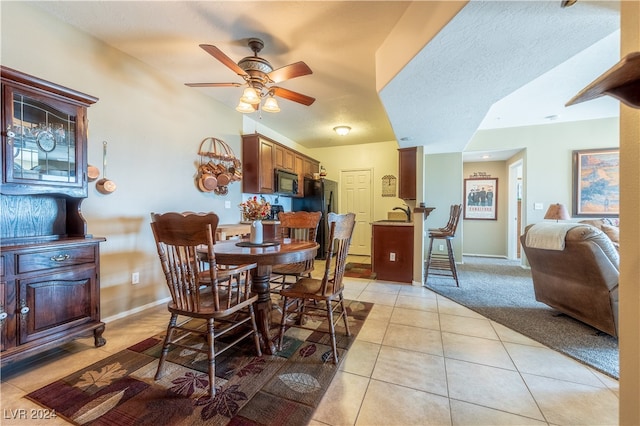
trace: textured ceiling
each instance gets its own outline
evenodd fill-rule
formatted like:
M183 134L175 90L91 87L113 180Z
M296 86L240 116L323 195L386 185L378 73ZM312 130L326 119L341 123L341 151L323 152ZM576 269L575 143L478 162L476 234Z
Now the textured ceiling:
M527 1L497 2L472 1L468 4L380 93L401 146L424 145L426 153L457 152L462 150L481 124L491 106L614 32L618 29L618 12L598 4L577 3L573 8L561 9L558 2ZM513 96L505 109L511 113L502 120L499 127L543 123L545 116L552 114L584 86L600 74L600 70L585 81L577 78L578 70L562 66L554 76L548 76L555 84L537 88L541 96L536 98ZM596 65L603 62L602 71L617 62L618 48L605 58L590 58ZM533 119L529 112L535 101L539 104L534 106L543 110L542 115ZM400 108L408 98L417 98L413 108ZM585 68L589 73L594 64L583 62ZM485 128L493 127L491 122L485 122Z
M472 1L378 94L375 89L375 53L407 9L409 1L310 1L284 2L212 1L136 2L58 1L36 2L32 4L161 71L178 82L242 82L241 78L198 47L200 43L214 44L235 61L252 54L245 42L250 37L261 37L266 45L260 54L276 68L298 61L307 62L314 74L282 82L280 86L317 98L316 103L307 107L285 100L280 101L281 113L251 116L273 130L307 147L314 147L377 142L408 138L401 146L425 145L428 153L461 151L479 126L489 128L543 123L548 114L560 115L543 90L564 91L552 100L563 103L617 61L616 36L599 49L608 55L579 61L580 73L574 68L559 77L540 77L618 29L617 2L580 2L563 10L557 1ZM241 92L241 88L184 88L199 91L234 109ZM538 77L543 81L535 99L525 90L523 99L515 94ZM604 105L596 116L610 116L617 113L617 104L604 101L588 103ZM350 125L354 131L347 137L336 136L331 129L340 124ZM535 100L537 116L530 114ZM558 119L574 119L567 113Z

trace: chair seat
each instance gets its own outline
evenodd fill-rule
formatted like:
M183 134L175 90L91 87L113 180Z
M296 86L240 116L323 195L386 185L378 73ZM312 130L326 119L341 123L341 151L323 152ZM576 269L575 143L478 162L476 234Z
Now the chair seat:
M297 263L285 264L274 265L272 269L272 273L278 275L288 274L291 275L298 274L302 275L303 274L307 274L313 271L313 267L309 267L309 264L306 262Z
M454 235L453 235L449 232L430 232L429 234L429 238L446 239L452 239L456 236Z
M322 280L311 278L300 278L297 282L286 288L280 291L280 295L285 297L314 299L319 300L329 300L334 298L335 294L322 295Z

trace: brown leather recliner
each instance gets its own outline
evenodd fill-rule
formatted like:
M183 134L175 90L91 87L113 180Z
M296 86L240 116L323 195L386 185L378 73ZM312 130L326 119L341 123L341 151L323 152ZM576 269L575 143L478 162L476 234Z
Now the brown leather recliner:
M609 237L599 229L590 225L582 224L572 228L565 234L564 250L552 250L527 246L527 236L533 225L527 226L520 240L531 268L536 300L544 303L557 310L615 337L618 335L618 302L619 254Z

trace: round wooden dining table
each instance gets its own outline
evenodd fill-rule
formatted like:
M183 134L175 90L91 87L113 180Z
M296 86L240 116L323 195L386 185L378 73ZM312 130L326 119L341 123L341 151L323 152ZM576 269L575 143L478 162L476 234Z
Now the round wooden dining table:
M258 295L258 300L255 305L257 326L261 334L261 342L264 351L269 354L275 354L275 348L270 335L271 309L271 302L269 284L273 265L301 262L314 259L320 244L312 241L283 238L282 239L265 241L266 244L278 244L266 246L242 246L237 244L247 245L247 241L227 241L215 242L214 251L217 263L225 265L234 265L256 263L257 267L252 272L252 291Z

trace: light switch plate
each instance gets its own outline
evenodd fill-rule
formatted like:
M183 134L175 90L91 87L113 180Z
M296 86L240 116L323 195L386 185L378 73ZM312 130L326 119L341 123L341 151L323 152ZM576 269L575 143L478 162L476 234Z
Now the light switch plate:
M542 210L543 208L543 203L534 203L534 210Z
M231 208L231 202L229 201L225 201L225 208L227 209Z

